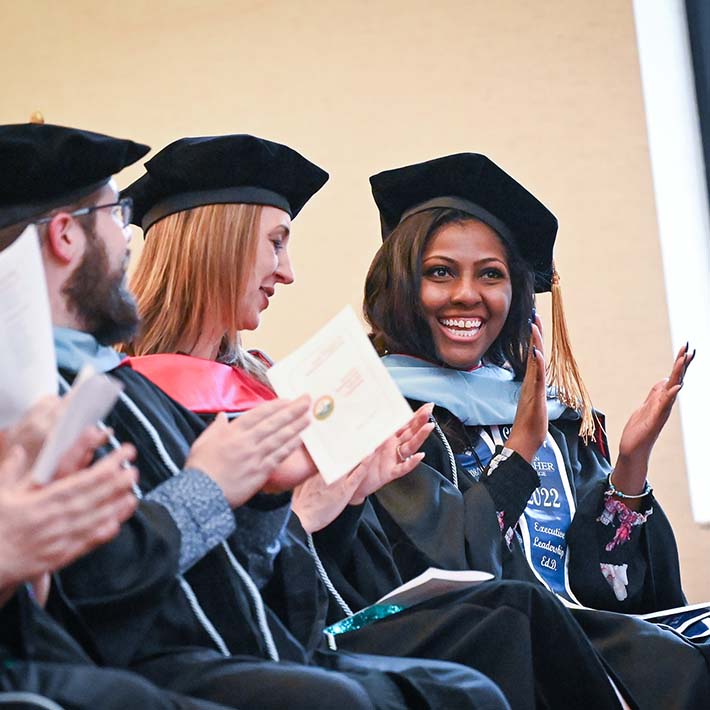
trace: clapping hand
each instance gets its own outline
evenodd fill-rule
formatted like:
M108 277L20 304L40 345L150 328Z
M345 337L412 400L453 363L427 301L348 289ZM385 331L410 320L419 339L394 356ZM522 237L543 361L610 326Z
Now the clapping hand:
M542 327L540 319L536 316L535 321L531 326L531 332L526 371L520 391L520 396L514 422L506 446L513 450L530 463L543 443L547 434L548 420L546 398L546 382L542 335Z
M687 343L678 353L672 367L669 377L660 381L653 386L642 405L632 413L622 432L617 463L614 470L613 480L615 487L628 495L639 495L644 488L650 456L654 445L669 417L678 394L683 385L685 375L695 356L695 351L689 354Z
M350 502L353 506L361 504L365 498L389 483L409 473L424 459L424 453L417 452L434 428L434 423L429 421L434 405L429 403L421 406L407 424L392 436L387 439L369 456L361 462L355 471L360 468L365 469L365 473Z
M306 531L311 533L326 527L349 505L359 505L369 495L388 483L411 472L424 458L424 453L416 453L433 429L435 424L428 422L434 405L426 404L419 408L407 424L383 443L348 474L330 485L326 484L320 475L314 475L295 489L293 499L293 509Z
M300 433L309 425L309 397L305 395L293 401L276 399L263 403L232 421L228 421L226 415L220 413L193 443L185 466L197 468L209 476L219 485L232 508L242 505L266 485L275 469L301 445Z
M97 441L102 439L93 431L87 431L81 441L71 447L58 466L63 474L42 487L32 481L27 455L21 446L13 445L0 459L0 590L6 590L25 580L46 582L45 573L59 569L117 534L122 522L132 515L137 504L131 488L137 479L137 470L125 463L135 458L135 448L125 444L87 468L76 470L75 462L84 459L86 441L92 437ZM39 584L45 591L46 584Z

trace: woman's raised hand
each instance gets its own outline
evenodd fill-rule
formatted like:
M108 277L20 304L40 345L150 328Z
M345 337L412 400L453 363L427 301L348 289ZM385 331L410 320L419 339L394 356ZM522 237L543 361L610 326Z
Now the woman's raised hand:
M263 403L232 421L220 413L192 445L185 467L194 467L209 475L220 487L230 505L234 508L242 504L263 488L275 468L288 456L301 445L300 433L309 425L309 397L305 395L291 402L278 399Z
M406 425L383 442L372 454L362 461L354 471L364 469L364 475L349 504L360 505L368 496L394 480L405 475L414 469L424 458L424 454L418 450L436 426L430 420L434 405L429 403L421 406Z
M641 406L632 413L623 430L619 447L619 456L614 470L613 481L616 488L628 495L638 495L644 488L650 455L656 441L669 417L678 394L683 385L685 374L695 356L695 351L689 354L687 343L677 354L669 377L655 384Z
M306 480L294 489L292 500L292 508L306 532L313 533L325 527L338 517L348 504L367 471L359 465L349 473L331 484L327 484L321 475L317 473Z
M543 351L542 328L541 319L537 316L532 324L526 371L520 391L520 396L514 422L506 446L513 450L530 463L543 443L547 434L548 422L546 399L546 386L545 363Z
M423 460L424 453L416 453L435 426L429 420L434 405L426 404L419 408L407 424L384 442L347 475L328 486L319 474L312 477L295 489L293 499L293 508L305 530L310 533L317 531L331 523L344 509L348 504L359 505L369 495L388 483L410 472Z

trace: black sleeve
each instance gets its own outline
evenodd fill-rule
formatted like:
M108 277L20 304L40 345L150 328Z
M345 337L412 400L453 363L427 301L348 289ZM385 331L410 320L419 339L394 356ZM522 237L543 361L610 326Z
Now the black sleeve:
M125 523L115 539L76 561L58 574L50 598L50 610L100 663L110 661L111 665L126 665L140 647L161 608L162 600L174 590L177 580L181 536L168 512L158 504L142 502L132 518Z
M569 550L569 569L571 586L581 603L591 607L627 613L642 613L684 605L686 601L682 591L677 546L671 526L660 505L652 495L645 498L641 510L637 513L606 497L607 483L606 476L612 467L597 445L584 443L576 434L576 425L557 423L564 440L553 430L563 452L568 457L575 484L578 508L567 535Z
M373 603L403 582L394 561L391 547L369 500L358 506L347 506L340 516L325 528L313 534L314 547L335 589L352 611L357 611ZM344 617L346 612L331 595L328 620L332 623Z
M524 511L528 501L533 492L539 485L539 478L533 467L515 451L508 458L501 461L494 467L495 457L488 468L481 477L481 483L486 486L494 505L498 518L499 526L504 535L510 527L514 527Z

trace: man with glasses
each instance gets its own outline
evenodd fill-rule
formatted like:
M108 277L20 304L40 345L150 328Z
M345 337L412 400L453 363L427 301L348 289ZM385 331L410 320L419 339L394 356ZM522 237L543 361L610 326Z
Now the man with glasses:
M137 158L135 144L58 126L0 126L0 171L12 178L0 185L0 246L30 220L40 226L60 372L69 379L85 362L118 378L127 388L108 421L138 448L138 468L152 467L164 481L146 495L135 516L124 525L117 538L65 570L50 599L50 608L85 644L99 662L133 669L174 690L245 710L330 707L397 709L407 707L507 708L501 692L484 676L459 666L431 661L333 654L313 648L321 645L316 619L321 598L317 579L292 579L286 606L301 620L302 642L265 606L250 576L232 557L243 540L273 539L275 525L283 524L283 516L272 514L288 505L288 496L256 494L268 482L271 470L300 443L299 434L308 423L308 402L268 402L231 423L220 417L208 427L128 367L121 367L121 356L106 344L128 337L137 323L133 301L124 284L128 254L125 225L128 203L121 203L110 176Z
M75 249L81 249L84 254L64 288L67 298L52 298L53 310L61 312L69 303L74 312L71 316L83 323L87 331L94 334L99 342L108 344L120 341L135 330L138 320L132 297L126 288L126 275L130 254L127 248L131 238L130 224L131 202L128 198L119 200L115 181L111 179L90 197L100 204L62 212L36 220L38 225L46 224L47 240L52 240L61 259L71 260ZM78 241L70 242L61 236L71 231L81 234ZM63 314L66 321L68 314Z

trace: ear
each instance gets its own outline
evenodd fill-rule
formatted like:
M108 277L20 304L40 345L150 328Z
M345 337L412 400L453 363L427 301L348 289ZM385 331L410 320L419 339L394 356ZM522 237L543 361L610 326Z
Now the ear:
M85 238L83 232L78 226L77 222L67 212L61 212L52 217L47 226L46 243L51 256L62 264L69 264L74 260L79 252L83 251Z

